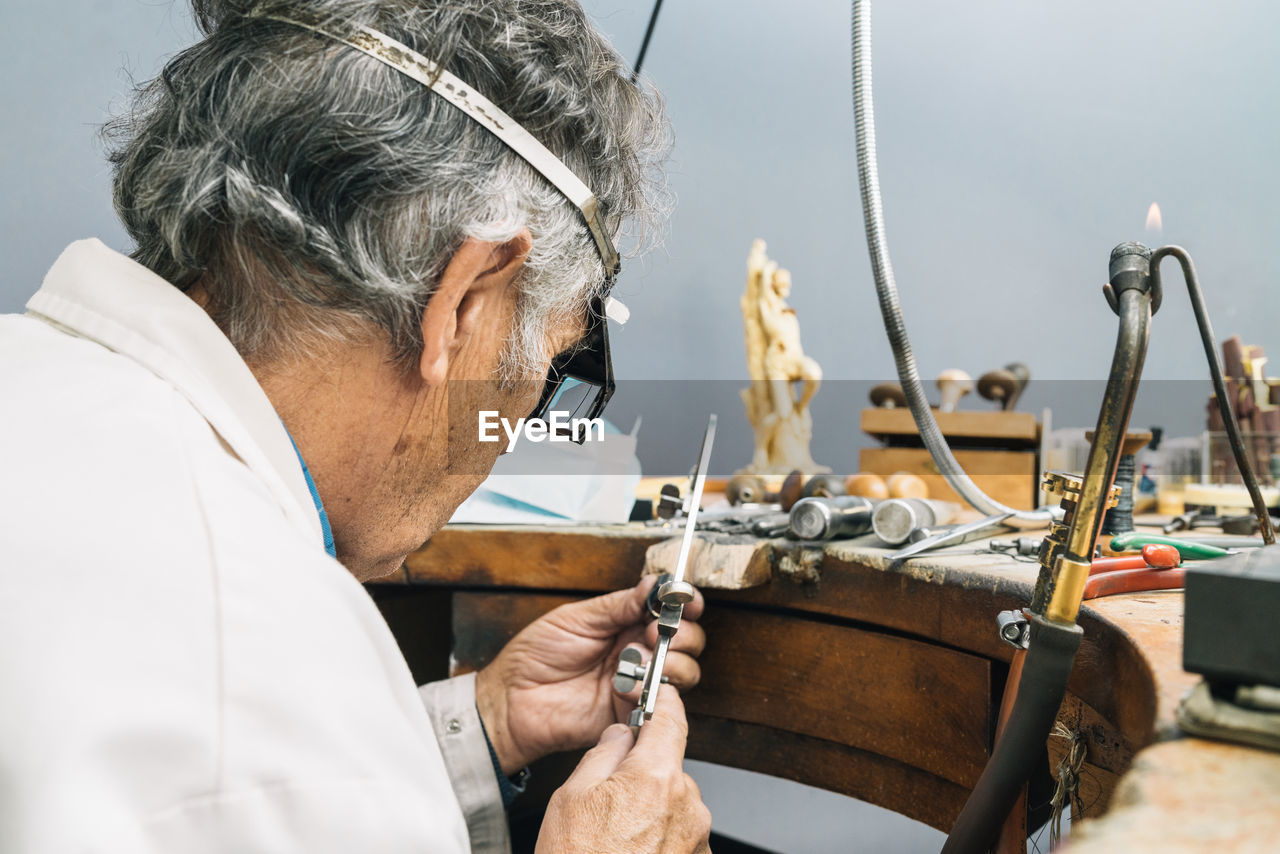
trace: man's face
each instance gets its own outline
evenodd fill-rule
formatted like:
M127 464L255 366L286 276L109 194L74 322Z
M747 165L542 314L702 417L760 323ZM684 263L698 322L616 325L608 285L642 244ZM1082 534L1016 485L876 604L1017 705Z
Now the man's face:
M448 381L438 386L423 385L413 374L398 377L400 403L394 440L381 442L386 460L382 475L364 491L384 511L347 535L335 526L339 557L361 579L394 572L407 553L414 550L448 521L459 505L479 487L507 446L504 434L498 442L480 442L479 412L494 412L513 425L532 411L538 401L553 356L575 345L585 332L585 318L561 322L526 375L505 381L500 378L504 350L510 343L517 313L513 288L479 322L451 358Z

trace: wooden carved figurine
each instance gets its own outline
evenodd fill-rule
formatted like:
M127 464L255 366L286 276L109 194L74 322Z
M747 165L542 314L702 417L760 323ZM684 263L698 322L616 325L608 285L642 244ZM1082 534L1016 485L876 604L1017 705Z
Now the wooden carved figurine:
M804 355L801 345L799 323L794 310L785 302L790 293L790 274L768 258L764 241L755 240L749 255L746 291L741 301L751 386L741 392L748 419L754 429L755 447L752 463L742 471L761 474L784 474L797 469L809 474L830 471L827 467L818 466L810 456L811 420L809 405L821 382L821 368L813 359Z

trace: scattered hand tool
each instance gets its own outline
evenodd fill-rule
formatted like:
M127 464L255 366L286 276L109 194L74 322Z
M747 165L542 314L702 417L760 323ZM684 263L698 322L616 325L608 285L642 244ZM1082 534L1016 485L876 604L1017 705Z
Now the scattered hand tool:
M1143 546L1140 554L1111 557L1096 558L1091 562L1089 574L1091 576L1114 571L1151 568L1160 569L1174 568L1181 563L1181 557L1176 548L1166 544L1150 543Z
M1007 370L999 369L982 374L978 379L976 389L978 394L984 399L998 403L1002 411L1010 409L1010 401L1015 397L1019 390L1019 383L1017 378Z
M768 499L770 494L762 477L754 474L734 474L725 486L725 496L729 503L735 506L745 504L772 503Z
M777 494L777 500L783 510L788 511L802 495L805 479L803 473L798 470L793 470L785 479Z
M1181 556L1173 546L1156 543L1150 543L1143 546L1141 556L1117 557L1096 559L1090 564L1089 578L1085 585L1083 599L1087 600L1110 595L1168 589L1177 589L1184 586L1185 571L1179 568Z
M1264 483L1269 479L1271 448L1271 441L1269 435L1269 426L1272 422L1269 412L1272 408L1270 401L1270 391L1265 378L1265 368L1268 360L1262 347L1249 345L1246 349L1245 367L1246 375L1244 379L1249 386L1252 394L1253 408L1250 418L1251 427L1254 434L1253 441L1254 454Z
M1019 362L1012 362L1004 366L1004 370L1007 371L1017 379L1018 383L1016 391L1009 399L1004 409L1011 410L1015 409L1017 403L1029 383L1031 376L1030 368L1026 364Z
M846 492L844 479L834 475L819 474L812 477L804 484L801 494L802 498L817 497L829 497L844 496Z
M795 538L805 540L826 540L859 536L870 532L872 525L873 503L865 498L847 495L833 498L809 497L803 498L794 505L790 513L789 522L790 533Z
M1251 514L1238 515L1240 516L1218 517L1219 526L1225 534L1238 535L1250 535L1258 533L1260 529L1260 523L1257 517ZM1273 516L1271 520L1273 527L1277 526L1280 522Z
M716 513L706 512L702 513L698 521L698 529L702 532L739 535L753 533L756 526L760 525L769 519L780 516L784 521L783 533L785 533L785 524L788 514L781 512L776 504L736 508L729 511ZM683 527L684 520L678 519L663 527L673 528Z
M1162 526L1162 532L1167 535L1175 532L1181 530L1191 529L1199 518L1204 515L1204 511L1200 508L1195 508L1173 517L1169 522Z
M929 550L960 544L988 536L996 529L1006 527L1004 523L1015 513L1007 512L955 526L929 535L914 542L909 546L891 555L890 562L897 562Z
M754 504L780 504L783 510L788 510L802 495L805 483L804 475L798 470L793 470L786 478L778 492L768 491L764 478L755 474L737 474L731 477L725 489L725 497L731 505Z
M932 528L951 521L959 507L953 504L917 498L897 498L879 502L873 514L873 530L884 543L891 546L901 545L908 542L913 531L922 528Z
M705 486L717 420L713 413L709 419L694 477L681 547L671 579L657 587L657 600L660 604L657 626L658 638L652 659L644 671L641 693L637 707L631 713L627 722L636 731L653 715L656 705L659 684L662 679L665 660L672 639L678 631L684 606L693 600L695 593L693 586L684 580L703 491ZM625 679L634 679L636 661L620 661L615 680L615 688L620 687L619 676L628 690L634 686L634 681L627 685ZM624 671L623 664L631 665Z
M1191 530L1199 528L1220 528L1225 534L1244 535L1256 534L1259 529L1258 519L1252 514L1225 516L1212 514L1204 508L1196 508L1176 516L1161 528L1164 534L1168 534L1181 530Z
M701 532L735 535L751 535L764 538L773 538L785 536L789 529L789 513L782 511L778 503L742 505L723 510L702 512L697 519L698 528ZM645 521L647 526L674 530L684 528L687 517L678 516L670 519L655 519Z
M1112 550L1118 552L1137 549L1150 544L1163 544L1172 546L1177 549L1183 560L1200 560L1220 558L1235 552L1194 541L1157 535L1135 533L1114 536L1109 543Z
M989 543L989 548L993 551L1007 552L1024 556L1037 555L1043 541L1043 537L1033 537L1023 536L1010 540L992 539Z
M882 383L875 386L870 390L869 399L873 407L890 409L897 408L905 408L907 404L905 394L900 386L895 383Z
M1238 335L1233 335L1222 342L1223 362L1224 375L1233 379L1238 379L1245 376L1244 358L1244 348L1241 340Z
M954 412L960 399L974 389L973 379L961 369L948 369L941 372L936 381L940 394L940 402L938 408L940 412Z
M1266 543L1259 537L1251 537L1235 535L1195 535L1194 542L1200 545L1211 546L1230 551L1257 548L1261 547Z
M751 523L749 531L754 536L771 539L784 536L788 532L790 523L790 513L769 513Z
M684 504L678 485L667 483L661 487L658 503L655 508L655 518L661 520L674 519L682 513Z

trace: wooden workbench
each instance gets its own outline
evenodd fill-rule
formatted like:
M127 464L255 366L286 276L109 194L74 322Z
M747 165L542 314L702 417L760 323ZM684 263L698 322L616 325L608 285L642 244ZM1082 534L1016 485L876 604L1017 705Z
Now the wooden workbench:
M688 757L796 780L877 804L946 831L986 762L1012 649L996 637L995 613L1027 604L1038 567L1033 561L989 552L980 541L918 558L895 570L867 538L818 546L777 540L763 547L773 569L771 582L746 590L703 590L709 605L701 621L708 634L701 685L686 697L691 725ZM1084 737L1087 751L1076 800L1072 852L1275 851L1280 845L1280 754L1182 737L1173 722L1177 700L1197 679L1181 670L1181 592L1154 592L1089 601L1079 617L1086 634L1058 721ZM402 571L372 588L419 681L443 677L451 654L455 673L483 666L521 626L565 600L633 585L641 573L647 548L672 534L650 527L629 525L583 528L448 526L408 559ZM571 766L552 760L538 776L548 792ZM1051 737L1047 761L1055 766L1067 743Z

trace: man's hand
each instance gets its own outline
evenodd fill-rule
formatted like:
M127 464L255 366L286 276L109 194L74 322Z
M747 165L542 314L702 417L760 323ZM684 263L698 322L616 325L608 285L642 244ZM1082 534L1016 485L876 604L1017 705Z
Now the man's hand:
M709 854L710 814L695 783L681 768L688 730L684 709L676 691L661 685L654 715L642 728L633 750L630 728L620 723L606 729L598 744L588 751L574 772L550 800L537 843L536 854L558 854L562 852L608 852L612 854Z
M621 650L628 645L643 646L646 662L657 637L656 626L643 604L656 578L647 575L636 587L559 607L522 630L489 665L476 675L477 707L505 772L509 774L552 752L592 745L608 725L625 720L640 694L638 687L625 697L615 693L612 682ZM684 608L682 623L672 642L663 672L681 690L696 686L701 674L695 657L702 651L706 637L696 621L704 604L700 594Z

